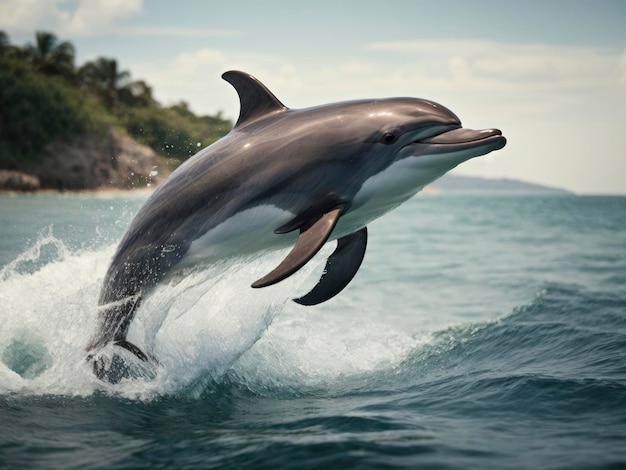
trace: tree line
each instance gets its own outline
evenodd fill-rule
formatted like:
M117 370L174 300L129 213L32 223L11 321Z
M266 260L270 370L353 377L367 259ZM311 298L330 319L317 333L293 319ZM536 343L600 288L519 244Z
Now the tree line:
M182 161L195 153L199 146L206 146L230 131L233 123L222 118L221 113L211 116L196 116L185 102L163 107L154 97L152 87L143 80L133 80L129 71L121 69L116 59L103 57L85 63L78 68L75 64L75 48L70 42L59 40L55 34L45 31L36 32L34 42L21 46L11 44L8 35L0 30L0 166L10 167L12 162L24 158L35 159L43 146L56 139L70 140L103 131L109 126L117 126L140 142L149 146L163 156Z

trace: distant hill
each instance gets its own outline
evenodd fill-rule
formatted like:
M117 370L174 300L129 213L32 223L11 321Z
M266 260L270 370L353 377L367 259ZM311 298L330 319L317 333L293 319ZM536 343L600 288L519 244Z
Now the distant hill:
M570 194L566 190L510 179L490 179L479 177L464 176L451 174L446 174L429 186L429 190L449 192L523 192L565 194Z

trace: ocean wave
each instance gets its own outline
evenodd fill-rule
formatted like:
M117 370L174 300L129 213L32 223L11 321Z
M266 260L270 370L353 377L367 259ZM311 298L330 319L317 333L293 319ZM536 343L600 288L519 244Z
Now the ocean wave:
M404 400L404 405L433 408L449 412L474 414L478 411L488 414L508 412L548 416L613 410L619 413L626 413L626 331L621 327L626 317L619 294L586 290L579 286L551 284L541 291L534 300L498 320L457 326L435 333L431 342L413 351L401 367L405 393L409 390L413 400Z

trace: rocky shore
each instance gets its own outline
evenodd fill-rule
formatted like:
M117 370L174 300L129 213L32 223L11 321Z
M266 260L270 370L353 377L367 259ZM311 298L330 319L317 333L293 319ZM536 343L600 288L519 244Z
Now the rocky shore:
M110 128L102 135L94 135L71 141L56 141L46 146L36 161L15 162L10 169L0 169L0 191L76 190L121 189L143 188L157 183L164 178L156 171L157 155L151 148L138 143L115 128Z
M0 170L0 190L8 191L31 192L41 189L41 185L38 177L21 172L12 170Z

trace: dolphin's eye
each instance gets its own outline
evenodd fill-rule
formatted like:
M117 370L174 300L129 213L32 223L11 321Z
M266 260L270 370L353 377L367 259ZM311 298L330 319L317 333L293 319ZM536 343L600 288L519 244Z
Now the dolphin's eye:
M381 138L381 142L388 145L388 144L392 144L397 141L397 136L395 133L391 132L385 132L382 136Z

